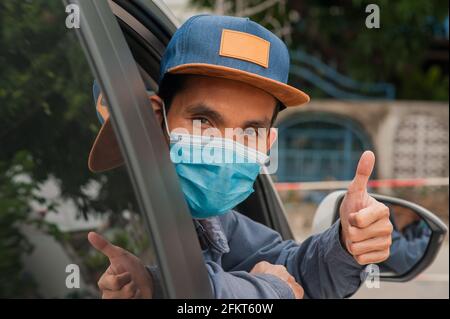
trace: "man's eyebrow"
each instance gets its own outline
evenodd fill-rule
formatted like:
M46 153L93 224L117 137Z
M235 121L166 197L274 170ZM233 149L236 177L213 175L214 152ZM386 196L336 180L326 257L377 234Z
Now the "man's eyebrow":
M196 104L190 105L186 108L186 112L192 115L200 115L208 117L209 119L213 121L217 124L221 124L225 121L224 120L221 114L213 109L212 107L204 103L201 102Z
M243 128L270 128L271 122L271 121L269 118L265 117L263 119L259 120L253 120L247 121L243 124Z

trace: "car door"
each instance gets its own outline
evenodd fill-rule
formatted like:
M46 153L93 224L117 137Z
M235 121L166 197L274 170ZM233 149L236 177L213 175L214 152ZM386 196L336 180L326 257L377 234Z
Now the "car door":
M159 62L165 47L176 27L160 6L151 1L92 1L72 0L65 3L78 6L81 19L81 23L78 34L94 75L100 86L108 104L115 133L132 183L139 207L144 216L153 243L161 274L163 289L168 298L208 298L212 296L209 281L192 221L177 180L176 174L169 158L163 136L149 103L146 90L156 91Z

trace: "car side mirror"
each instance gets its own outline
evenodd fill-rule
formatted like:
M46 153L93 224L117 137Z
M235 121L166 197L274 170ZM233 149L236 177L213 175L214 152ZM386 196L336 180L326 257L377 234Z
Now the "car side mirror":
M386 261L378 264L380 271L380 279L385 281L400 282L409 281L425 270L434 261L448 231L447 226L435 215L428 210L416 204L402 199L376 194L370 194L370 195L390 208L390 218L394 228L390 256ZM339 207L345 195L346 191L335 191L324 198L317 209L313 222L313 233L319 233L330 227L339 217Z

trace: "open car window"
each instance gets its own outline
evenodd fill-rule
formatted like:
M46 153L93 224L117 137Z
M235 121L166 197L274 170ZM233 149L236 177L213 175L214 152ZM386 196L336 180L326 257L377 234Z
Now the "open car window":
M96 115L92 91L93 75L74 31L65 27L66 14L62 3L58 1L34 1L30 3L7 1L2 3L0 21L25 21L19 28L13 24L2 24L2 30L15 37L2 37L2 46L10 50L1 50L0 60L9 62L10 66L2 63L2 85L10 83L13 94L0 97L2 108L1 116L0 201L0 298L101 298L96 282L109 265L108 259L89 244L87 234L91 231L96 231L113 243L135 254L148 266L159 267L153 243L148 231L145 218L138 207L131 182L124 167L106 173L94 174L87 169L87 156L100 126ZM28 11L39 12L36 19L27 19ZM27 68L18 70L16 65L27 65ZM19 46L16 38L25 39ZM34 29L32 37L28 33L28 29Z

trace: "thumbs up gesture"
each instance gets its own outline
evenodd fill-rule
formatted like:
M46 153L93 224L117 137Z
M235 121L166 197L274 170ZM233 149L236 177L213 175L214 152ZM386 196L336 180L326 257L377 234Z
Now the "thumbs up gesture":
M349 252L360 265L382 262L388 258L390 253L391 237L393 227L389 219L389 208L384 204L379 202L369 195L367 191L367 184L374 167L375 161L375 155L370 151L366 151L362 155L358 164L355 176L349 187L340 207L341 233L341 241Z
M110 265L106 270L98 281L98 285L102 293L102 299L127 299L152 298L152 279L148 271L140 259L126 250L112 244L101 236L94 232L88 233L88 239L92 246L105 255L110 260Z

